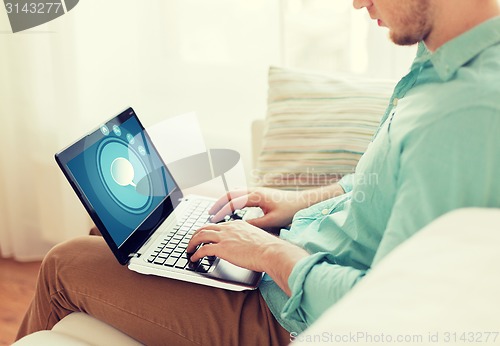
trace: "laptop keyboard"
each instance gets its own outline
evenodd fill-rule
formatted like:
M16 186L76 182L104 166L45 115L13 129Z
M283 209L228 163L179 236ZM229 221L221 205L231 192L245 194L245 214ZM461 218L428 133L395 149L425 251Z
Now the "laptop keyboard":
M186 251L189 241L194 232L201 227L206 224L209 219L209 215L208 211L214 202L203 200L191 200L184 216L179 221L169 234L163 238L159 245L147 260L150 263L157 265L198 272L207 273L211 270L216 258L212 256L203 258L202 260L194 263L189 261Z

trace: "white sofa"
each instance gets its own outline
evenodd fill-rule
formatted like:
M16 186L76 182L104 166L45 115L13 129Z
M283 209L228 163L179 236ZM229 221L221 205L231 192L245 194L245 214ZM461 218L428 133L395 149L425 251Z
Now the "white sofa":
M339 302L329 310L303 334L296 337L294 345L368 345L372 344L429 345L500 344L500 230L500 209L462 209L451 212L434 221L391 253Z
M464 209L455 211L436 220L389 255L360 282L355 288L304 333L300 335L292 334L291 339L298 345L337 344L352 345L375 344L464 345L470 340L486 344L500 344L500 243L500 209ZM38 332L20 340L14 345L138 345L136 341L111 327L83 313L75 313L66 317L50 331ZM263 122L255 122L252 132L255 153L259 153Z

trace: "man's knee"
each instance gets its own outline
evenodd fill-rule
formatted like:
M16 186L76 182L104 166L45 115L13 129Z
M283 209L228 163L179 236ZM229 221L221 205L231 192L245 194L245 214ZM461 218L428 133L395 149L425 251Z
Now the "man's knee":
M56 245L47 253L42 263L42 269L55 268L63 267L80 259L82 259L85 254L91 255L104 250L100 250L105 246L103 238L99 237L83 236L66 241Z
M51 259L55 258L57 259L62 257L63 258L73 253L78 253L83 249L89 246L93 246L92 244L94 243L91 238L92 237L86 236L76 238L60 243L56 245L49 251L45 257L45 259Z

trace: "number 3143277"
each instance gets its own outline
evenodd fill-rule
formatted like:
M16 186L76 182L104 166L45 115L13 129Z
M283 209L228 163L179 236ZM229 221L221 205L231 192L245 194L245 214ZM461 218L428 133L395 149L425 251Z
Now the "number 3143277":
M22 4L16 3L6 3L5 6L8 14L14 13L17 14L48 14L53 13L57 14L58 13L63 12L62 4L60 2L58 3L48 2L44 3L40 3L26 3Z

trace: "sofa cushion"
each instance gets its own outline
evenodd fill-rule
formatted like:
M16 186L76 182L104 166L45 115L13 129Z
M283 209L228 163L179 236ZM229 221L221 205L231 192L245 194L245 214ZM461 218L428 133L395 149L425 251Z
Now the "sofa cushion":
M359 159L366 149L386 108L395 83L389 80L370 79L352 75L328 75L276 67L271 67L269 71L269 83L268 108L261 151L257 163L255 176L257 185L288 189L304 189L329 184L339 180L343 175L353 172Z
M72 346L81 346L85 345L102 346L112 345L129 346L139 346L142 344L109 325L83 312L75 312L66 316L60 321L49 331L40 331L26 336L14 343L13 346L26 346L30 345L45 346L59 345Z

